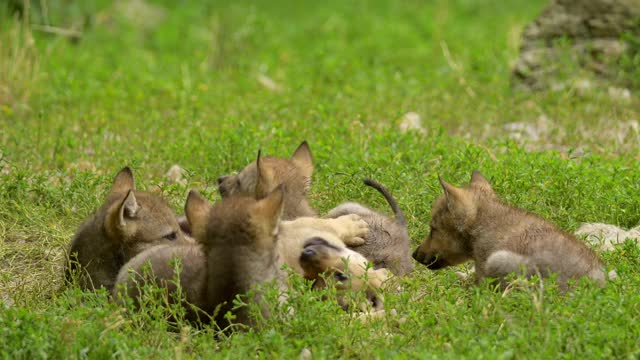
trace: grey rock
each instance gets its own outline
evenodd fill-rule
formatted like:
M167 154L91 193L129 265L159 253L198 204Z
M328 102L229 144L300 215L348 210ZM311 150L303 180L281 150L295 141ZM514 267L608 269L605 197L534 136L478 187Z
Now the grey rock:
M559 81L572 82L571 73L583 71L589 72L602 81L609 83L614 82L616 73L615 67L619 59L629 50L629 46L623 39L623 35L629 34L640 37L640 0L551 0L540 16L523 30L521 52L513 68L513 85L515 89L537 90L554 88L566 88L558 85ZM563 68L567 57L576 68ZM574 76L580 77L581 73Z

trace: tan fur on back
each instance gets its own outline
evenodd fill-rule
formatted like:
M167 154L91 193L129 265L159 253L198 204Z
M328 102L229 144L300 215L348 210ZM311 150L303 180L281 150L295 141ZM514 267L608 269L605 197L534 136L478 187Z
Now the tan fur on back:
M348 248L345 244L361 244L368 231L368 224L356 214L350 214L333 219L323 219L303 217L292 221L283 221L280 228L279 239L279 246L283 261L297 273L314 282L314 288L325 287L325 278L330 278L337 275L345 275L348 279L347 283L341 282L337 284L338 294L338 302L342 307L347 307L345 292L350 291L363 291L369 303L361 305L359 310L366 311L383 309L383 301L380 291L384 283L391 275L384 269L374 269L369 266L369 262L363 255ZM313 250L312 254L303 260L302 253L308 249L309 240L323 243L310 246Z
M331 277L333 273L350 274L350 288L341 287L341 291L365 291L368 297L375 300L376 311L383 307L382 297L378 294L383 284L390 276L384 269L375 270L368 266L369 261L359 253L348 248L347 244L354 245L362 243L369 230L367 223L357 215L351 214L332 219L325 219L309 217L301 217L294 220L281 222L278 233L278 251L281 265L285 264L296 273L310 280L319 280L323 277ZM307 241L314 238L320 238L324 240L334 248L324 253L322 259L317 262L313 269L304 269L301 263L301 254ZM338 302L342 303L342 296L338 296ZM316 281L316 285L325 284L321 281Z
M527 275L557 273L559 285L564 286L569 279L587 276L599 281L602 277L604 266L596 254L583 243L567 232L561 230L548 221L532 213L508 205L499 200L489 184L479 173L474 172L470 185L463 188L456 188L441 180L445 194L436 200L433 205L430 235L414 253L414 258L432 269L458 264L467 260L474 260L477 278L491 277L500 279L523 268Z
M295 220L282 222L279 231L278 240L278 247L282 260L298 274L304 275L304 271L300 264L300 255L304 247L305 240L315 237L321 237L334 246L347 249L346 243L353 243L354 239L360 244L361 238L366 235L368 231L368 227L366 223L357 216L347 215L336 219L324 219L308 217L299 218ZM353 262L353 267L357 266L366 267L367 261L364 257L358 255L358 260Z

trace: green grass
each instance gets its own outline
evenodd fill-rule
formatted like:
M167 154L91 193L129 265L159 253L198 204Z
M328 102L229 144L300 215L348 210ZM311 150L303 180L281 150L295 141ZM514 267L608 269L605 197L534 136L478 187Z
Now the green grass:
M454 274L459 268L432 272L418 264L413 277L400 281L404 290L385 293L386 309L396 309L398 316L366 324L352 320L301 281L294 280L290 301L296 316L277 314L259 330L221 335L209 327L168 329L159 309L144 313L128 312L111 303L105 293L91 294L63 286L62 267L67 246L78 225L102 202L114 174L125 165L132 166L139 188L161 192L179 212L189 189L195 188L216 201L216 177L239 169L254 159L259 148L269 155L288 156L302 140L309 140L316 164L311 202L321 213L348 199L387 209L382 197L360 183L362 177L372 177L391 189L406 213L415 247L427 236L431 203L441 192L437 174L454 184L466 183L473 169L481 169L505 201L538 213L570 231L586 220L631 227L640 223L639 136L630 121L640 119L640 103L634 95L628 102L610 97L606 89L579 91L572 85L560 91L528 94L511 91L509 72L517 53L520 32L541 10L545 1L327 1L323 2L237 1L182 5L172 1L154 1L164 15L137 24L128 19L127 11L107 1L66 2L49 0L47 20L37 8L32 11L33 23L84 29L80 42L34 30L35 55L4 8L0 24L0 51L9 43L25 53L2 51L0 75L0 87L18 95L0 99L0 304L0 354L4 358L211 357L295 358L307 347L315 358L353 357L358 358L637 358L640 354L640 250L630 242L602 256L609 267L617 269L621 279L601 289L585 284L569 295L558 294L550 283L534 283L506 294L461 283ZM511 140L503 125L514 122L541 123L546 127L539 139ZM410 111L420 113L425 133L398 131L401 116ZM169 184L164 174L175 163L187 170L186 184ZM278 84L276 91L258 81L261 74Z

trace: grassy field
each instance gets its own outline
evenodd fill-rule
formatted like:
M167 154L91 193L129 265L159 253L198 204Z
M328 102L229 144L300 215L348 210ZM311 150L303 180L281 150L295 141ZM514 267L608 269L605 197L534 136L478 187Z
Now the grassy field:
M406 213L415 247L428 235L431 203L441 192L437 174L454 184L466 183L473 168L481 170L504 200L537 213L573 232L581 222L596 221L631 227L640 224L639 103L633 88L629 99L611 96L609 89L583 89L571 84L562 90L539 93L516 93L510 89L510 66L517 56L520 32L543 8L545 1L339 1L305 2L265 1L175 2L32 1L31 23L81 31L80 38L51 33L51 29L33 26L30 30L0 4L0 355L4 358L247 358L295 358L309 350L313 358L630 358L640 358L640 251L631 240L602 256L610 269L616 268L620 279L601 289L585 283L570 294L558 294L553 284L534 282L504 293L460 282L455 274L461 267L433 272L418 264L411 278L399 280L403 291L387 290L385 306L399 314L366 324L353 320L302 281L293 278L290 300L296 316L274 315L261 329L222 336L209 327L195 328L181 322L174 328L158 318L168 310L153 307L144 312L129 312L110 302L106 293L86 293L64 285L62 271L67 247L77 226L101 204L117 171L127 165L133 168L138 188L160 192L181 212L188 189L196 188L213 201L218 200L216 177L238 170L254 159L259 148L269 155L288 156L305 138L311 145L316 167L310 201L321 213L348 199L389 211L381 196L360 183L363 177L372 177L391 189ZM404 113L419 113L423 128L404 133L399 130ZM185 169L185 183L171 183L164 174L174 163ZM152 7L140 14L141 3Z

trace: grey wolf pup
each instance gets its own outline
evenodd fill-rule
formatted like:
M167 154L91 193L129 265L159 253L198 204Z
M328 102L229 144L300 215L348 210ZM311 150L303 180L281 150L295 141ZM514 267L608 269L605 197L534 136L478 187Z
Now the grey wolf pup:
M174 268L170 264L173 259L179 258L183 265L179 281L189 306L188 318L197 318L200 310L212 316L219 326L224 327L228 324L224 316L232 307L235 298L256 290L262 284L273 281L282 287L284 283L284 273L280 271L276 237L283 205L283 190L278 188L260 200L241 195L229 196L213 206L194 190L190 191L185 207L185 213L194 237L198 244L183 246L168 246L151 249L141 254L125 265L118 276L118 284L115 293L117 299L125 293L136 298L139 294L140 282L145 280L141 275L144 264L150 262L154 283L166 288L171 295L176 289ZM250 317L246 307L233 310L238 324L254 325L254 321ZM253 300L259 303L262 297L257 292ZM267 317L266 307L263 307L263 315Z
M478 171L473 171L469 185L460 188L449 184L440 178L444 193L433 203L429 237L414 251L413 257L419 262L434 270L458 264L470 260L475 261L476 279L495 278L505 285L505 278L508 274L523 272L527 276L538 275L545 277L555 272L560 289L566 289L569 280L584 277L590 278L603 285L605 281L604 265L593 251L572 235L561 230L548 221L530 212L507 205L500 200L489 183Z
M257 166L257 160L248 165L236 175L223 176L218 179L220 193L223 198L236 193L253 196L257 190L266 193L273 190L282 184L285 192L285 201L282 219L289 220L304 216L316 216L315 212L310 206L306 197L311 185L311 180L314 168L312 154L306 141L303 141L294 152L290 159L267 156L261 157L259 152L258 157L262 164L260 171ZM262 179L261 189L256 189L259 175Z
M143 251L156 245L189 243L178 224L174 213L165 200L158 196L149 193L136 190L131 170L127 166L116 175L110 192L103 206L81 225L71 242L69 253L70 257L65 276L70 282L76 272L78 276L80 286L85 289L95 289L103 287L111 291L119 270L127 261Z
M326 217L334 218L348 214L358 214L369 226L369 231L362 246L349 244L352 249L362 254L374 264L374 268L387 268L400 277L413 271L413 262L411 258L410 241L405 217L396 200L384 186L370 179L364 179L364 183L380 192L385 198L395 214L395 219L354 202L348 202L340 205L329 212Z

